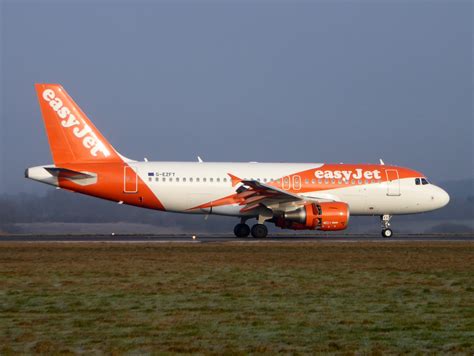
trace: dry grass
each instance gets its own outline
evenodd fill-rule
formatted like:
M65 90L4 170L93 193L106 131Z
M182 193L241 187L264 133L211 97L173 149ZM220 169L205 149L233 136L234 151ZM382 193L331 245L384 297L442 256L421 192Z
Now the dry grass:
M474 353L474 249L471 243L417 243L387 243L227 244L159 245L70 244L1 244L0 249L0 353L32 352L51 353L102 352L235 353L314 352L351 353L400 353L407 352Z

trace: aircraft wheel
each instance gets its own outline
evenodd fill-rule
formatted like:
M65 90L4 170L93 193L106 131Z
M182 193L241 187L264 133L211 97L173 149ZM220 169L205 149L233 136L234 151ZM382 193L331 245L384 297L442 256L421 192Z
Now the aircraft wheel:
M388 238L392 237L393 233L391 229L387 228L388 229L383 229L382 231L382 235L384 238Z
M248 237L250 233L250 229L248 225L247 224L239 223L234 228L234 232L235 236L240 238L247 237Z
M263 224L256 224L252 226L251 233L254 238L263 238L267 237L268 233L268 231L267 227Z

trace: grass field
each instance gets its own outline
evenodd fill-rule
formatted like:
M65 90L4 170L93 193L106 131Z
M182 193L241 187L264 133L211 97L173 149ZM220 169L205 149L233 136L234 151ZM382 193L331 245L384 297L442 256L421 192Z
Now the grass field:
M162 352L171 353L267 353L282 352L313 353L317 352L378 354L407 352L474 353L474 244L468 243L341 243L322 242L318 243L200 244L4 244L0 245L0 354L22 352L62 353L93 352L122 353Z

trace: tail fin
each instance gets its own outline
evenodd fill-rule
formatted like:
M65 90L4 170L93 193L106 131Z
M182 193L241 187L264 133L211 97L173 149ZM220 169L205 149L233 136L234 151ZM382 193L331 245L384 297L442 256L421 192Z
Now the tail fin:
M118 162L122 161L121 157L102 135L74 101L60 85L56 84L35 84L37 94L45 126L54 163L58 165L65 163L100 162Z

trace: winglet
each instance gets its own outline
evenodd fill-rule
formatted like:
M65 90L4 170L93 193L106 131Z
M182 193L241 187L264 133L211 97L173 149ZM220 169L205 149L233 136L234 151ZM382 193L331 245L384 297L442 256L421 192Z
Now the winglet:
M385 165L384 161L380 158L379 160L381 165Z
M238 184L243 181L242 179L235 176L230 173L228 173L229 177L231 178L232 186L233 187L237 185Z

